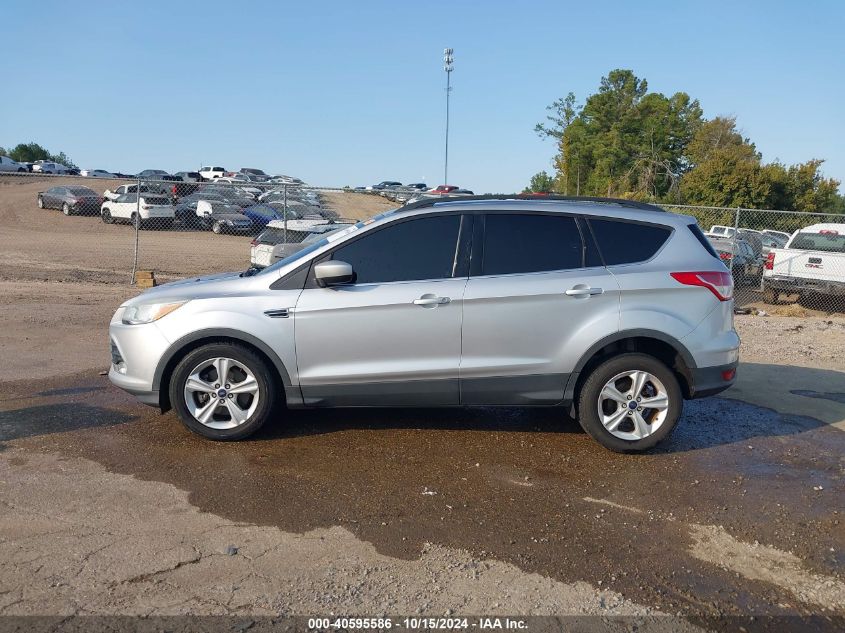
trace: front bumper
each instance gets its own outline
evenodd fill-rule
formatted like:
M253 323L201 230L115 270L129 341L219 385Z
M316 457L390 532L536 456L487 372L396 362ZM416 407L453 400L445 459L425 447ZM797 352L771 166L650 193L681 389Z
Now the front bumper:
M728 364L716 366L698 368L691 370L690 383L690 398L695 399L711 396L719 393L729 388L735 382L738 360Z
M169 342L154 323L140 325L125 325L120 321L124 310L120 308L113 316L109 329L112 361L108 376L112 384L135 396L142 403L159 407L159 392L154 383L154 375L160 361L170 346Z

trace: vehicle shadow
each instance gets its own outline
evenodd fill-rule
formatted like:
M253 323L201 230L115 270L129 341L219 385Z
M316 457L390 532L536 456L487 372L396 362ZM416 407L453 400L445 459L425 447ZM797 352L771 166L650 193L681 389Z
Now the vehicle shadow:
M75 402L62 402L53 404L40 405L11 410L0 411L0 451L4 442L62 432L118 425L134 419L132 415L112 409Z
M683 415L673 435L654 449L654 453L678 453L749 441L754 438L789 436L804 433L845 421L845 395L841 394L845 373L825 369L752 363L741 363L736 385L719 396L685 402ZM268 424L252 440L259 441L334 433L349 430L381 431L403 429L458 431L562 433L583 433L578 421L569 416L563 407L469 407L465 408L400 408L293 410L283 412L274 424Z

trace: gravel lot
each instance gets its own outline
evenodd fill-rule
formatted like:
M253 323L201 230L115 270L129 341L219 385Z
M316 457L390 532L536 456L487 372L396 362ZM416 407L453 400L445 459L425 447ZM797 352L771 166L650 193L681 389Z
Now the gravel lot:
M666 630L709 628L703 618L719 615L823 615L814 627L838 631L845 615L845 483L845 317L737 316L736 323L744 342L738 384L721 397L687 403L683 420L670 442L648 455L626 456L604 452L559 411L523 409L403 410L290 413L249 441L229 445L206 442L184 430L172 413L162 416L111 387L99 371L107 366L106 324L116 305L134 292L125 282L130 229L34 208L39 183L16 184L0 178L0 319L0 351L7 360L0 372L0 615L145 614L576 614L646 616L678 614ZM158 270L171 275L245 265L245 238L157 232L142 237L160 241ZM357 194L340 194L329 202L344 215L379 212L390 203ZM784 621L761 620L757 628L782 631Z

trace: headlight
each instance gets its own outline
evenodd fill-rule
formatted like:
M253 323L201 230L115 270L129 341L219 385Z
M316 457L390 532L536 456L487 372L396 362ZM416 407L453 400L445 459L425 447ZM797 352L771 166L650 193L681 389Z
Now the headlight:
M122 324L142 324L154 322L172 312L186 303L188 301L180 301L182 302L134 305L126 307L122 319Z

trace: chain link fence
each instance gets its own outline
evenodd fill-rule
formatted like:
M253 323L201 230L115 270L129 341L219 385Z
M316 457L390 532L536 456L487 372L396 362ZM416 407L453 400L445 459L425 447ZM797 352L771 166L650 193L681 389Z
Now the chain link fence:
M5 228L0 235L0 278L45 279L147 285L196 275L267 266L335 230L413 199L419 193L402 187L387 192L308 186L290 177L270 178L238 174L205 180L197 172L179 177L156 173L130 179L107 179L27 174L0 174L0 220ZM695 206L662 205L666 211L694 216L717 255L733 273L737 308L750 310L845 312L845 215Z

